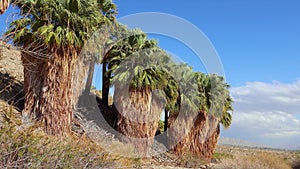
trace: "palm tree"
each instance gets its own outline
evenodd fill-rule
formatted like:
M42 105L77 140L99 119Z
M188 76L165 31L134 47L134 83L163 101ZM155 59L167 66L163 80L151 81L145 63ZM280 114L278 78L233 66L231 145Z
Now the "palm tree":
M194 78L194 73L192 70L192 68L185 64L180 64L182 65L175 66L172 71L175 76L175 79L177 79L177 83L179 87L178 94L179 92L179 98L175 98L176 104L175 109L171 109L168 123L169 127L169 132L168 130L169 138L169 145L175 154L179 156L186 152L190 151L183 148L181 143L184 143L183 139L187 139L186 138L194 124L194 120L198 113L201 98L197 94L197 84Z
M90 58L89 63L89 68L88 73L85 90L84 92L85 94L89 94L91 89L94 72L95 65L96 63L100 63L102 62L105 55L114 43L109 36L110 33L109 30L114 29L113 27L118 25L115 20L117 7L116 6L112 1L113 0L98 0L100 7L101 10L103 14L107 18L106 20L107 24L103 27L100 28L99 32L93 36L94 38L95 39L90 39L89 43L85 45L86 50L93 51L94 55ZM108 94L107 96L107 104L108 102ZM89 44L91 44L89 49L88 46Z
M29 1L17 0L13 3L20 8L20 17L11 23L10 29L6 34L9 40L12 40L15 45L20 47L22 52L22 58L24 69L24 79L25 107L23 115L42 123L46 133L56 135L62 135L70 132L70 127L73 117L73 110L80 94L83 78L82 72L84 72L83 59L79 54L84 44L93 32L97 30L100 25L104 23L105 18L97 1L93 0L68 0L64 1L56 0L31 0Z
M202 157L209 161L212 157L214 152L215 147L216 147L220 132L220 123L227 129L230 125L232 120L231 111L233 111L232 102L233 102L228 90L230 86L226 83L223 77L213 74L208 76L208 83L204 86L206 86L206 94L208 102L207 103L207 110L208 117L206 122L203 127L200 131L200 133L203 133L201 138L205 138L205 142L201 145L201 144L195 144L201 149ZM197 142L195 143L199 143L200 140Z
M158 125L159 118L163 108L164 102L162 98L162 93L155 92L156 89L162 89L167 83L166 79L164 76L165 72L161 67L162 64L167 63L165 61L169 59L167 55L158 48L155 41L151 40L147 40L145 34L136 34L125 39L127 45L121 45L120 48L114 48L118 57L112 57L109 63L111 64L112 70L112 84L115 88L114 95L114 104L119 112L117 126L121 140L131 143L134 145L140 156L147 156L148 151L153 141Z
M168 79L168 83L164 88L163 90L165 94L166 98L166 103L164 113L165 113L164 116L165 117L164 122L164 132L166 132L168 128L169 124L168 122L169 120L170 113L179 112L180 102L180 92L178 84L175 78L167 72L166 73L166 78Z
M183 92L184 97L187 102L189 101L196 102L198 111L193 111L193 109L184 109L192 112L179 112L184 114L187 113L183 118L179 118L177 123L183 124L187 128L188 132L183 132L183 129L175 127L171 128L170 135L170 141L173 146L172 150L176 155L180 156L187 152L196 157L207 160L207 161L211 160L218 138L220 132L219 123L223 124L225 127L229 127L232 119L230 112L232 109L231 105L232 101L228 91L229 86L225 83L223 78L216 75L205 75L199 72L195 72L193 75L193 79L187 79L186 81L187 87L196 82L197 86L195 89L199 91L191 94L188 90ZM175 118L180 115L174 114Z
M0 0L0 14L3 14L9 6L10 4L10 0Z
M110 82L112 78L112 72L122 60L123 59L128 55L130 55L132 49L128 49L132 47L128 40L128 37L135 33L139 34L140 31L136 32L137 31L129 31L128 28L123 25L116 23L112 29L112 31L110 32L108 44L106 44L106 47L104 51L102 59L100 62L102 65L102 101L104 105L108 106L109 94Z
M130 39L137 39L143 34L142 31L138 30L129 30L126 26L119 24L115 24L113 30L110 34L108 39L110 39L109 44L108 44L102 59L100 62L102 65L102 100L103 104L108 106L109 90L110 86L111 88L112 73L118 66L122 61L134 52L134 51L139 50L135 45L136 41L129 41L130 37L132 38ZM118 41L113 41L112 39L116 39ZM144 41L139 42L143 44Z

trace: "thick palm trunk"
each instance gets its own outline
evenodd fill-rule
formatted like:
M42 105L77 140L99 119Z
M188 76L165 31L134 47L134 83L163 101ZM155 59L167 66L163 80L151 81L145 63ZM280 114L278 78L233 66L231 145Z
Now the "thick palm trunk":
M86 85L85 89L84 94L87 94L87 96L90 92L92 84L94 72L95 64L95 58L93 57L90 61L88 75L86 83Z
M9 6L10 2L10 0L0 0L0 14L3 14Z
M51 55L51 59L45 60L31 56L23 52L22 54L22 58L24 69L24 80L25 102L25 108L23 112L23 116L41 122L46 133L53 135L63 135L70 132L70 128L73 116L73 110L77 102L80 89L78 85L80 81L80 78L76 78L81 73L78 65L80 65L77 61L77 53L75 50L67 49L66 50L55 53Z
M154 93L153 95L150 89L138 90L130 89L129 94L124 94L125 90L118 88L116 88L114 95L114 100L117 110L119 111L117 127L120 134L120 139L125 142L133 144L137 152L140 157L145 157L149 156L149 150L153 143L156 131L158 127L158 123L163 107L162 103Z
M189 131L178 129L171 127L170 134L170 143L173 147L172 146L172 151L179 157L185 154L189 154L190 155L210 162L213 156L214 151L217 144L218 138L220 133L219 124L219 119L215 118L216 117L209 116L204 112L200 112L195 119L190 119L186 118L186 119L180 121L176 121L177 125L179 123L188 127L191 127ZM173 115L170 118L171 123L173 123L177 117Z

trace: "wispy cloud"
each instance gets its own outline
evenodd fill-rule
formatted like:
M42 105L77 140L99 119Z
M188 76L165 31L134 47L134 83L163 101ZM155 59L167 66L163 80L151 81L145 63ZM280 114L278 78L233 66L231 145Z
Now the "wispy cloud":
M244 86L233 88L231 90L231 94L235 101L234 105L235 111L233 115L233 122L231 128L228 130L223 132L223 136L227 136L235 138L244 139L255 142L271 146L283 148L300 148L300 119L296 118L300 116L300 80L298 80L293 83L288 84L277 82L270 83L256 82L248 83Z

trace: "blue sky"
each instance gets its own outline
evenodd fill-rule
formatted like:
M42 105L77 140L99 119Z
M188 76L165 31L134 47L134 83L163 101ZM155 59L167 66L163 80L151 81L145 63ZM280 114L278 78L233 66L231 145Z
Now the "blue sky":
M117 0L113 1L119 6L119 17L141 12L160 12L172 14L178 16L187 20L195 25L206 34L213 44L218 52L223 64L228 82L233 86L239 86L244 84L249 81L258 81L271 82L274 80L285 82L292 82L299 77L298 67L300 60L300 2L295 0L281 1L261 1L257 0L253 1L241 1L237 0L225 1L206 1L192 0L185 2L176 0L170 1L164 1L154 0L150 1Z
M190 0L186 2L177 0L153 0L149 1L123 0L114 0L119 9L119 13L118 18L137 13L144 12L158 12L171 14L182 18L192 23L204 33L212 43L218 53L224 67L227 81L232 87L231 93L235 101L234 105L235 111L233 115L233 123L230 129L222 132L221 136L236 138L277 147L292 148L300 148L300 73L299 69L300 61L300 1L294 0L267 0L263 1L255 0L250 1L242 0L219 1L215 0L208 1L200 0ZM197 70L205 71L202 64L197 59L196 55L183 43L167 37L155 35L148 35L152 38L157 38L161 47L171 52L190 64ZM7 17L11 10L0 16L0 29L3 30L7 27Z

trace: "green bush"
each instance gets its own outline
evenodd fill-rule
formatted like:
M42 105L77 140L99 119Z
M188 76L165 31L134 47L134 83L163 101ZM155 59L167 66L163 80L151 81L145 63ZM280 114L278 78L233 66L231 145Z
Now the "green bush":
M220 161L221 159L228 158L233 158L233 155L227 154L225 153L221 153L215 152L213 156L213 159Z

